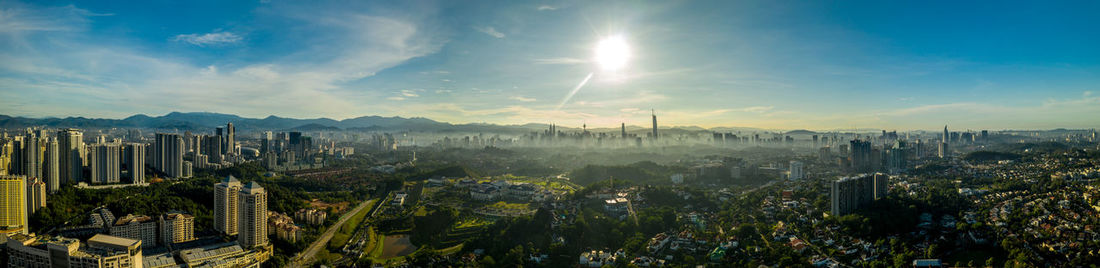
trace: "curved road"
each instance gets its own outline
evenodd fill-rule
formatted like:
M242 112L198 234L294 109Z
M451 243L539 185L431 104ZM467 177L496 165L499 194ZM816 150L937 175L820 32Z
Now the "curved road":
M290 267L305 267L310 264L318 251L324 248L335 233L337 231L345 224L348 219L357 214L363 209L370 205L374 199L370 199L361 203L351 211L341 216L337 223L330 227L315 241L301 254L292 260Z

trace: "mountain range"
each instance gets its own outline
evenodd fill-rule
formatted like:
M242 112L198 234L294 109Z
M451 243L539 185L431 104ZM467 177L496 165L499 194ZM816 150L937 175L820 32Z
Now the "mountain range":
M135 115L122 119L105 119L78 117L56 118L34 118L0 115L0 128L19 128L35 126L45 126L55 128L73 127L78 128L141 128L183 130L207 132L232 121L237 131L337 131L341 130L364 131L399 131L453 133L485 133L520 134L549 129L549 124L532 123L520 125L504 125L480 123L454 124L418 117L407 118L399 117L365 116L341 120L325 118L307 119L300 119L271 116L262 119L241 117L236 115L205 112L172 112L162 116ZM708 130L694 126L665 128L668 134L696 133ZM634 126L627 126L627 130L632 133L647 132L649 128ZM758 129L745 128L723 128L718 131L762 131ZM594 132L619 132L619 128L587 129ZM576 131L580 128L558 127L561 131Z

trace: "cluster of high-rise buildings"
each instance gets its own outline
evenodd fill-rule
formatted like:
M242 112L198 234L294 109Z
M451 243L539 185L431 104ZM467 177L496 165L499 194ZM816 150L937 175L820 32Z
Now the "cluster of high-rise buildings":
M261 134L259 154L260 153L264 166L270 169L274 169L278 166L293 165L300 163L313 163L314 159L311 157L316 151L311 137L305 136L300 132L285 132L275 133L267 131ZM341 150L343 154L353 152L353 148L348 151ZM395 150L396 142L384 143L391 144Z

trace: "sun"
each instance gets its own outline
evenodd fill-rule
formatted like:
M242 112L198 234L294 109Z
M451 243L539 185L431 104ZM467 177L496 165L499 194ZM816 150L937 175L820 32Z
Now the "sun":
M615 35L604 38L597 43L594 53L594 60L604 71L616 71L621 69L626 66L631 56L630 48L625 39L619 35Z

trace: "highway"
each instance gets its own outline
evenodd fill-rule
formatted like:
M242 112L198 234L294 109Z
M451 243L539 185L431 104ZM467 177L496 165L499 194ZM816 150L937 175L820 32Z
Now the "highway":
M369 206L372 202L372 200L366 200L359 204L357 207L341 216L337 223L330 227L301 254L291 261L290 267L307 267L313 260L318 251L324 249L335 233L337 231L345 224L348 219L357 214L363 209Z

